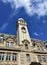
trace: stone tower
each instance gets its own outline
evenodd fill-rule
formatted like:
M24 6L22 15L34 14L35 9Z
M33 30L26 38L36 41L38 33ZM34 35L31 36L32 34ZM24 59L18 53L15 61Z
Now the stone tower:
M27 24L23 18L19 18L18 20L17 27L17 43L21 45L26 41L28 44L29 42L31 46L32 45L31 42L31 38L30 38L27 26Z

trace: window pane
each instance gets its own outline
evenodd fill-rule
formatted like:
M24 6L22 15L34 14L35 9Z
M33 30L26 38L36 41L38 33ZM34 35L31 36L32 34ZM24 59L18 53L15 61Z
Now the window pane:
M6 43L6 47L9 47L9 43Z
M38 50L40 50L39 46L37 46Z
M15 61L17 60L17 53L13 53L12 56L12 60Z
M28 49L28 45L26 43L25 45L25 49Z
M6 47L8 47L12 48L14 43L10 43L12 42L8 43L10 42L6 43Z
M44 55L42 55L42 61L45 62L46 62L46 59Z
M47 61L47 55L45 56L46 58L46 63Z
M42 61L42 59L40 55L38 55L38 59L41 63Z
M0 54L0 60L4 60L4 53L2 51Z
M3 37L0 37L0 43L3 42Z
M30 61L30 55L28 54L26 54L26 57L27 61Z
M11 42L10 45L10 47L13 47L13 44L15 43Z
M37 47L39 51L43 51L43 47L41 46L37 46Z
M6 55L6 60L9 61L11 59L11 55L12 54L8 53Z
M46 62L46 59L44 55L40 55L42 56L38 55L38 60L41 62Z
M43 50L43 47L41 46L40 45L40 50L44 51Z
M32 45L35 46L35 42L32 42Z

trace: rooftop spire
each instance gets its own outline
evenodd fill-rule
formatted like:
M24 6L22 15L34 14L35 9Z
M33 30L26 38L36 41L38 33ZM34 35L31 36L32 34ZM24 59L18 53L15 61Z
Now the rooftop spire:
M27 25L27 24L23 18L19 18L18 20L18 24Z
M23 21L25 20L22 18L17 19Z

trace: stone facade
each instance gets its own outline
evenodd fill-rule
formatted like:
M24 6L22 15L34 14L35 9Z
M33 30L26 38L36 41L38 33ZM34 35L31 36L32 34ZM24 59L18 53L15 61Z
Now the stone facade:
M35 62L39 63L43 65L47 65L47 43L46 45L47 42L45 41L43 41L31 38L30 37L27 26L27 24L24 19L20 18L19 17L17 24L17 35L11 35L0 33L0 65L29 65L33 62Z

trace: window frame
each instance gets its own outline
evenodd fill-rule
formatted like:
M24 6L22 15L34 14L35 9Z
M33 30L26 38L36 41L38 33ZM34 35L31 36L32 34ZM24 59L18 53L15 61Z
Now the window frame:
M6 61L10 61L11 59L11 53L6 53Z
M37 55L39 62L46 62L46 59L45 55Z
M0 37L0 43L4 42L3 41L3 37L1 35Z
M0 52L0 61L3 61L4 59L4 52Z
M30 61L30 54L26 54L26 60L29 61Z
M28 49L28 44L25 44L25 49Z
M17 53L13 53L12 56L12 61L17 61Z
M39 51L43 51L44 50L42 46L38 46L37 44L37 48Z
M14 46L14 41L13 43L11 42L6 42L6 47L13 48Z

